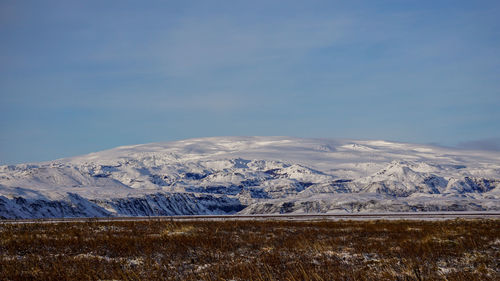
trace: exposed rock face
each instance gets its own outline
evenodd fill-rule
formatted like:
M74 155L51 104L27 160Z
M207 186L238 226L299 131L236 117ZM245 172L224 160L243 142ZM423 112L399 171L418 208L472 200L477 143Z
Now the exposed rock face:
M173 194L163 193L148 194L138 197L133 197L102 199L86 199L76 194L70 193L62 200L32 199L26 199L19 197L8 199L4 197L0 197L0 218L42 218L75 217L100 217L123 216L157 216L190 215L231 214L240 211L245 207L236 198L229 198L225 196L217 197L210 195L198 195L186 193L177 193Z
M282 137L220 137L122 147L82 156L42 163L0 166L0 218L84 217L219 214L351 212L500 210L500 153L454 150L430 146L376 141L358 141L290 138Z

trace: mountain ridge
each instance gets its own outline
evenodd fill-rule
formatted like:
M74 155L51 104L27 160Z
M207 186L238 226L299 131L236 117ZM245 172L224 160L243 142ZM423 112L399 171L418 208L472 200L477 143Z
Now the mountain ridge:
M376 140L316 139L285 137L211 137L168 142L124 146L84 155L37 163L0 166L0 216L6 218L52 217L65 216L181 215L234 213L319 212L422 211L457 210L500 210L500 153L453 149L434 146Z

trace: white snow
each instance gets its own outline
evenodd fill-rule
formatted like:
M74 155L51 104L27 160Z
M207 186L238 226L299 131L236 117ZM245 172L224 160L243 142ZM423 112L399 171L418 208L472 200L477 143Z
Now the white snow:
M434 146L383 141L365 141L330 139L306 139L286 137L212 137L171 142L126 146L85 155L46 162L5 166L0 166L0 216L9 217L16 215L10 211L25 208L23 216L36 215L38 209L49 208L43 215L52 216L61 215L59 206L46 207L47 202L70 202L69 197L81 203L76 215L84 215L90 207L92 215L120 215L124 212L141 215L155 213L150 208L168 208L166 199L159 204L153 202L150 196L162 194L168 197L178 194L209 195L218 204L217 197L224 196L230 212L237 211L233 202L239 202L247 208L241 213L304 212L358 211L477 210L500 210L500 153L452 149ZM195 197L181 197L187 209L177 206L175 212L224 212L218 209L192 207L197 204ZM126 205L124 199L139 205L129 205L118 210L112 205L119 201ZM16 199L23 198L32 201L26 202Z

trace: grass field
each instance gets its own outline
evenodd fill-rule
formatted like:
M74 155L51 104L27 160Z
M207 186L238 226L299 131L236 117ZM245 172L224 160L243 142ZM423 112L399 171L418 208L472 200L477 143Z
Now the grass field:
M363 221L184 221L97 222L89 221L83 222L0 224L0 280L200 280L500 280L500 220L397 221L393 220Z

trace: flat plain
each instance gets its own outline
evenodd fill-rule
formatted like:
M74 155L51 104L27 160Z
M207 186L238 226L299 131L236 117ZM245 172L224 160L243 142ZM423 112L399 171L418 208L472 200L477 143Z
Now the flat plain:
M0 280L7 280L500 280L500 219L410 220L350 220L330 221L242 220L214 221L208 220L176 221L150 219L143 221L105 221L6 223L0 223Z

